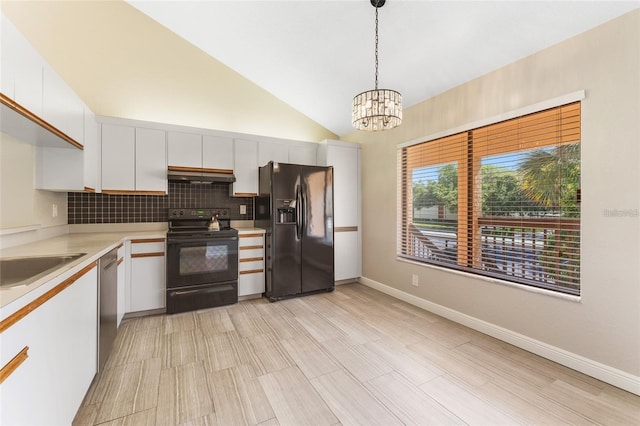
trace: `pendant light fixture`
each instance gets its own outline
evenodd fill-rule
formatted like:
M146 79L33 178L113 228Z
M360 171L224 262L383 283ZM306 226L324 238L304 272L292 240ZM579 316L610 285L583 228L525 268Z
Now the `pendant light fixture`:
M374 131L391 129L401 124L402 118L402 97L400 93L394 90L386 89L378 89L378 9L385 4L385 0L369 0L375 9L375 86L374 90L365 91L355 96L353 100L352 117L352 124L357 130Z

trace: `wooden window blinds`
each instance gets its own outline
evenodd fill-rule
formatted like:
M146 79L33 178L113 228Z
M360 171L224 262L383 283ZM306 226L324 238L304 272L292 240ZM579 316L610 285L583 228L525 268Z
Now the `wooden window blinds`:
M398 149L399 210L398 255L405 258L570 294L580 294L580 101Z

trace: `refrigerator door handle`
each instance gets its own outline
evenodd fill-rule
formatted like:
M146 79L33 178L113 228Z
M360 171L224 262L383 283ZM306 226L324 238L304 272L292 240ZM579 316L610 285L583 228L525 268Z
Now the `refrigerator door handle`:
M296 236L298 240L301 239L302 235L303 218L302 215L302 200L301 189L299 185L296 185Z

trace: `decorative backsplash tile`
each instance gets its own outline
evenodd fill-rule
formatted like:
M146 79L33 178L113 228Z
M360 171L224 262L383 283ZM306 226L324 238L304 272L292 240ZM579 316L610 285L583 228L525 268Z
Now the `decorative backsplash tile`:
M167 209L180 207L189 208L210 208L214 207L230 209L232 220L253 220L253 198L235 197L229 197L229 185L224 183L200 184L169 182L168 195L163 196L141 195L115 195L96 193L68 193L68 224L124 223L145 222L164 222L168 221ZM247 214L240 215L240 205L247 205Z

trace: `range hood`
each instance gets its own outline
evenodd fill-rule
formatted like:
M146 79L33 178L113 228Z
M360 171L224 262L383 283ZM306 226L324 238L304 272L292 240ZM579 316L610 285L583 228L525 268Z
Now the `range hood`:
M226 172L224 173L216 171L212 171L205 169L174 170L173 170L170 168L168 171L168 180L176 182L205 183L232 183L236 181L236 179L232 172Z

